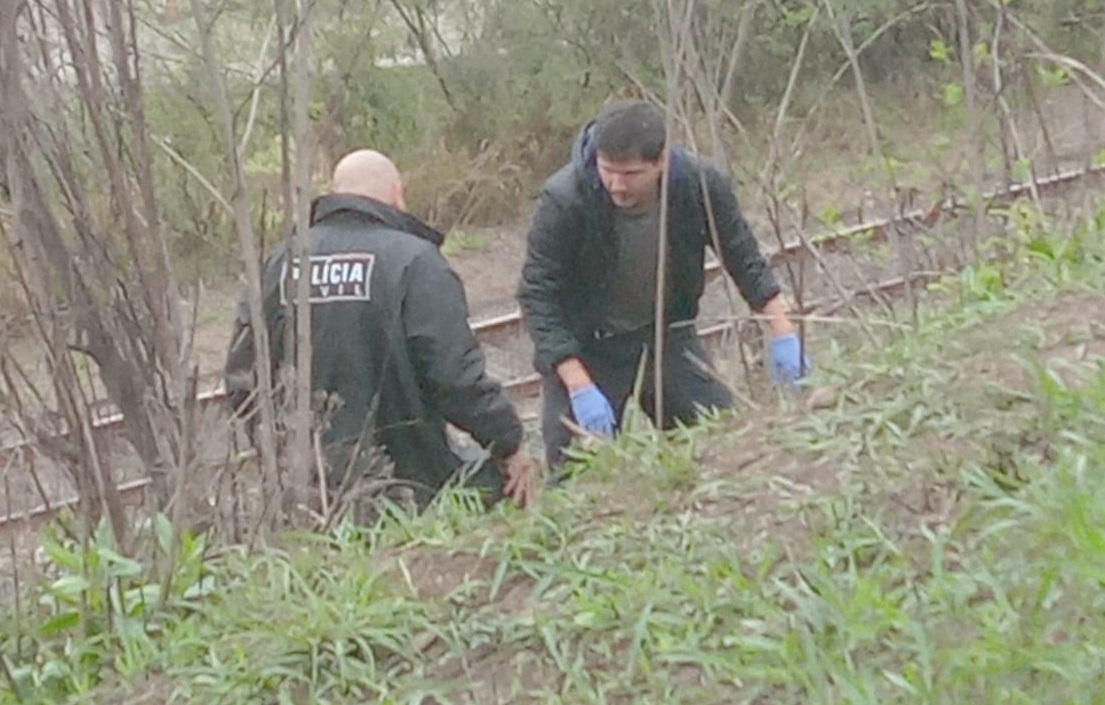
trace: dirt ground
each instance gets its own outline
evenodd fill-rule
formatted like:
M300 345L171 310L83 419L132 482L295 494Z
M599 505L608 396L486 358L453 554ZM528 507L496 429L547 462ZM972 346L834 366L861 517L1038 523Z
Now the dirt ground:
M773 428L784 427L817 411L808 407L785 410L775 406L737 418L732 436L705 444L698 457L700 475L694 479L695 490L675 500L681 509L709 517L724 518L740 555L749 555L770 539L779 541L789 557L800 555L808 549L814 528L792 512L803 500L833 494L842 482L835 464L762 441ZM1032 384L1014 358L1018 351L1002 348L1002 333L1029 328L1041 333L1036 350L1045 362L1061 372L1065 363L1080 363L1105 358L1105 293L1064 294L1052 300L1020 306L1016 310L983 323L981 334L988 337L988 347L963 361L963 383L980 391L995 385L1009 390L1029 392ZM505 582L494 596L485 587L493 583L498 557L454 546L450 548L401 550L384 558L395 572L397 585L405 585L413 598L432 602L445 600L464 585L474 585L474 605L494 604L497 614L524 614L535 609L531 600L536 580L520 575ZM469 686L459 702L498 702L494 694L509 692L520 670L538 686L559 675L543 672L539 663L532 672L519 668L519 655L478 649L436 667L433 676L443 679L462 678ZM902 521L945 527L958 510L952 489L932 486L923 479L905 480L889 499L901 505ZM621 487L609 487L595 498L604 518L641 516L657 511L652 499ZM750 479L755 490L742 497L713 498L702 488L739 477ZM813 405L827 408L835 403L824 397Z
M1031 393L1035 384L1019 360L1024 351L1002 339L1005 332L1033 327L1040 335L1035 350L1043 363L1069 385L1085 384L1086 364L1105 360L1105 293L1072 293L1050 300L1025 305L983 325L987 341L977 353L958 363L959 394L965 389L983 391L992 389ZM739 507L724 503L703 502L698 511L743 517L746 531L736 533L754 537L793 532L797 524L779 513L782 500L795 496L816 496L830 491L838 484L835 468L817 458L797 456L759 442L763 434L755 429L785 425L819 409L835 407L840 390L822 389L807 397L806 407L783 413L770 413L740 420L745 433L735 442L717 447L702 461L707 474L756 474L759 469L770 468L770 474L782 480L745 499ZM927 495L929 487L901 487L903 496L913 491Z

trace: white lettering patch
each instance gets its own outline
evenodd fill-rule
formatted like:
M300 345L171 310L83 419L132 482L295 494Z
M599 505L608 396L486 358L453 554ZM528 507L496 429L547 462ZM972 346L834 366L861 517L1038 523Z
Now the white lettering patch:
M314 255L309 258L310 303L315 304L355 301L369 301L372 273L376 256L370 253L343 253L328 255ZM300 270L298 258L284 263L280 284L280 305L286 305L291 301L295 301Z

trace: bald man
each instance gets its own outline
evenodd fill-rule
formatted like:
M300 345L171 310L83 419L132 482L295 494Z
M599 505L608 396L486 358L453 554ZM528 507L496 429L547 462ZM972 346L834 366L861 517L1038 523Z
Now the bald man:
M382 449L393 464L396 478L413 489L418 506L423 507L443 488L461 479L481 489L491 504L506 496L527 507L538 484L533 463L522 449L523 429L501 386L487 375L483 352L468 324L467 305L461 282L438 250L445 236L406 212L401 174L389 158L373 150L357 150L341 158L333 172L330 192L312 202L309 265L313 347L312 386L316 396L325 392L330 412L323 439L330 483L334 488L371 468L374 448ZM293 325L300 267L281 246L267 259L263 280L264 308L274 368L294 359L294 351L285 349L286 331ZM247 305L240 305L226 366L226 385L236 412L245 416L252 410L249 398L254 386L254 355ZM449 443L446 422L468 432L485 451L474 463Z

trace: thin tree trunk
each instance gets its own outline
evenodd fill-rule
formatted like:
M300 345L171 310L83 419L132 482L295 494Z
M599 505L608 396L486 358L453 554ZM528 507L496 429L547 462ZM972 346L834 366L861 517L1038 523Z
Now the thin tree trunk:
M311 482L313 461L311 391L312 347L309 264L310 251L309 212L311 196L311 163L312 143L308 110L311 99L310 57L311 53L311 4L305 0L297 0L298 30L296 36L294 101L295 161L295 197L296 231L294 252L300 263L296 307L296 339L295 414L293 426L293 465L292 482L296 492L305 491Z
M213 47L211 35L212 29L202 0L189 0L199 34L201 52L221 128L227 166L231 173L234 191L231 201L234 211L234 220L242 251L248 287L247 299L256 354L258 403L260 418L258 433L264 487L262 492L267 513L273 511L279 504L277 495L280 480L276 456L275 415L272 384L273 380L269 341L262 304L260 257L256 236L251 219L251 207L242 160L237 148L234 130L234 121L220 62Z

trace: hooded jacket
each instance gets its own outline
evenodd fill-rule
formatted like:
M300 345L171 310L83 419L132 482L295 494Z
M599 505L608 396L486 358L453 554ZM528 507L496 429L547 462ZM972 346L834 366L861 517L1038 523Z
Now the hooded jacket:
M598 336L611 293L609 273L615 271L619 249L613 226L614 206L599 178L592 122L582 129L573 146L571 161L544 182L527 236L527 252L517 293L527 328L535 344L534 367L543 374L549 374L564 359L582 355L586 341ZM669 149L668 236L665 320L668 324L696 319L705 284L705 250L711 247L751 308L758 311L781 290L741 211L729 179L718 170L673 144ZM711 233L711 219L717 230L717 248Z
M523 439L522 425L499 384L488 377L483 352L469 326L467 304L461 282L439 251L444 236L410 215L371 199L348 195L326 195L312 203L310 248L311 320L313 346L311 378L313 395L328 394L332 413L322 439L330 457L346 457L341 450L356 445L382 447L393 462L396 476L431 490L440 489L456 469L446 437L446 421L467 432L497 459L516 453ZM264 310L275 370L285 361L294 362L294 350L285 348L286 334L293 329L299 267L281 246L268 257L263 274ZM254 378L254 355L247 306L240 305L227 366L227 388L237 406Z

